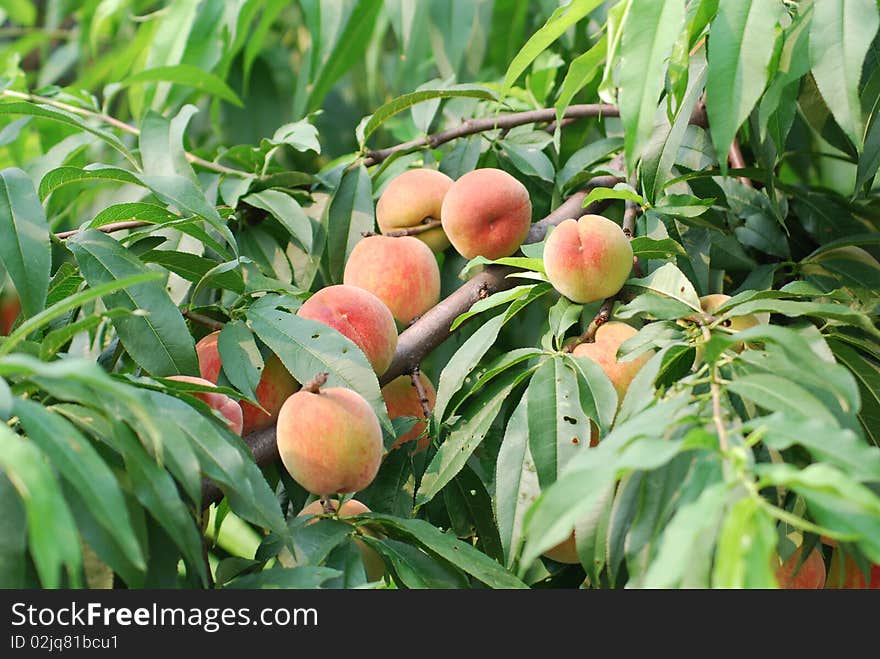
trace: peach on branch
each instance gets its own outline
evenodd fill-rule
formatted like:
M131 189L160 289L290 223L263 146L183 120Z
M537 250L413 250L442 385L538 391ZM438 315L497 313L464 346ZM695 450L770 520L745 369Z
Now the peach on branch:
M368 582L381 580L385 572L385 565L380 555L360 539L356 537L354 540L361 554ZM335 514L341 519L371 512L369 508L359 501L352 499L346 500L340 508L338 501L331 499L327 499L328 505ZM321 500L317 500L306 506L298 513L298 517L322 514L326 512ZM378 534L363 526L359 526L357 531L374 538L379 538ZM308 521L307 525L314 523L317 519Z
M297 312L299 316L320 322L338 331L356 344L366 356L377 375L382 375L391 363L397 344L397 330L393 316L387 306L378 298L367 290L349 285L333 285L320 290L307 300Z
M243 427L243 413L240 404L225 394L212 392L192 391L191 395L199 399L226 418L231 431L241 436ZM215 384L203 378L183 375L169 376L167 379L187 383L216 388Z
M531 223L531 203L528 191L522 183L503 170L492 168L482 168L466 173L451 186L443 201L441 212L442 226L449 240L458 253L469 259L481 256L493 260L512 255L520 246L528 234Z
M404 375L396 378L384 386L381 390L390 418L409 417L424 418L423 403L410 375ZM419 420L412 428L397 439L392 448L397 448L401 445L419 438L427 427L426 421ZM429 410L433 410L436 399L436 392L432 383L423 373L419 372L418 377L426 397L425 404ZM430 437L426 436L419 440L417 447L418 451L425 450L430 443Z
M567 219L560 223L547 239L544 248L544 264L547 277L557 291L574 302L582 304L600 300L614 295L620 290L630 274L633 264L633 252L628 238L619 225L601 215L586 215L577 220Z
M376 235L364 238L355 245L346 264L343 277L343 284L359 287L373 293L390 309L395 319L406 325L438 303L440 294L440 271L434 254L425 243L411 236L393 237Z
M280 409L287 398L299 389L299 385L277 356L273 354L265 360L263 370L256 391L257 400L265 411L246 401L241 401L243 420L243 434L270 427L276 420ZM218 346L219 330L202 338L196 345L201 377L215 384L218 382L222 366Z
M285 401L279 413L277 423L277 444L282 462L293 479L310 492L322 496L359 491L367 487L376 476L383 456L382 432L377 416L367 401L355 391L340 387L320 388L326 381L326 374L322 374Z
M789 557L776 568L776 578L781 589L822 589L826 581L826 570L822 555L818 548L814 548L806 558L801 561L803 546L796 549Z
M763 313L758 314L751 314L740 316L731 316L727 322L721 324L725 327L734 332L741 331L754 327L760 324L765 324L769 322L769 314ZM700 297L700 301L701 307L706 314L714 314L717 309L731 299L731 296L724 294L717 293L707 295Z
M575 356L586 357L596 362L606 374L613 385L618 395L618 405L622 403L630 384L638 372L651 357L651 353L644 353L629 361L619 361L616 354L623 343L638 333L636 329L625 323L616 321L612 321L602 324L596 331L593 342L578 344L571 353Z
M382 233L415 229L440 222L443 199L449 189L453 184L453 180L439 171L425 168L407 170L393 179L387 186L380 197L376 207L376 221ZM450 244L441 226L435 226L415 235L436 252L444 251Z

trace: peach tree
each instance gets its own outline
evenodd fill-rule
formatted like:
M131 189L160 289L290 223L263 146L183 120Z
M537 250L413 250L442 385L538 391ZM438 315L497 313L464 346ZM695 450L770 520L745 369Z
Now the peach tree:
M134 0L70 3L18 1L0 8L0 331L0 583L3 587L382 588L862 587L880 584L880 210L874 181L880 164L880 15L877 0L629 0L393 2Z

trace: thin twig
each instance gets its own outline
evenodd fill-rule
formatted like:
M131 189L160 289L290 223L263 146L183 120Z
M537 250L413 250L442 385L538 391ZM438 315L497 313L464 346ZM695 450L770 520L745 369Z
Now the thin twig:
M420 369L417 365L410 372L411 381L413 386L416 390L422 410L424 418L427 419L431 417L430 402L420 376Z
M604 300L598 311L589 324L587 330L567 346L563 351L570 353L579 345L583 343L592 343L595 339L595 335L598 329L609 320L616 297L610 297Z
M225 325L226 324L222 322L201 314L187 310L183 310L182 315L192 321L216 331L222 330Z
M123 221L121 222L111 223L97 227L92 227L96 230L106 233L110 233L123 230L139 228L153 225L153 223L142 221ZM74 229L56 233L55 237L61 240L67 239L81 232L83 229Z
M19 92L9 89L1 91L0 95L28 101L34 103L42 103L81 116L92 118L117 128L132 135L139 136L140 132L138 128L104 113L79 107L50 98L34 94ZM223 174L245 178L251 177L252 174L203 159L189 152L184 152L187 160L191 163Z
M435 148L455 139L495 129L508 130L514 127L528 124L554 121L556 117L556 108L541 109L500 115L484 118L464 120L459 126L424 137L383 149L369 151L362 163L366 166L371 166L381 162L396 152L423 147ZM568 106L562 118L580 118L601 116L618 117L619 113L617 106L605 104L584 104Z
M441 221L436 219L427 218L420 224L404 229L394 230L382 233L383 236L390 237L396 237L415 236L441 226Z
M635 236L636 220L640 210L639 206L634 202L627 200L625 202L625 209L622 224L623 231L629 240L632 240ZM633 272L636 277L642 277L642 273L640 264L638 259L635 255L633 258Z
M731 167L735 169L744 169L746 165L738 140L735 137L728 152L728 160ZM747 177L742 176L738 178L742 184L750 188L753 188L753 182Z
M719 385L718 368L716 364L712 364L710 389L712 400L713 420L719 440L719 447L722 453L726 453L729 447L726 429L724 425L721 407L721 390ZM702 334L705 341L708 342L711 338L711 332L707 325L701 325Z

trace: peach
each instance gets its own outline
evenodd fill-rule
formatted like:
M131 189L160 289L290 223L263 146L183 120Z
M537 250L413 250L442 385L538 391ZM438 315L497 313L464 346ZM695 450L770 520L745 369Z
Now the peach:
M355 542L361 554L367 578L371 582L380 580L384 576L385 570L384 562L379 554L360 539L355 537ZM338 501L331 499L327 502L340 519L351 517L364 513L371 512L369 508L362 503L354 499L346 500L340 508ZM325 512L321 501L317 500L304 507L297 516L319 515ZM360 525L358 531L371 537L378 538L382 536ZM306 525L313 524L317 519L309 520Z
M580 560L576 548L576 542L574 532L564 541L544 552L542 556L561 563L570 564L580 564Z
M366 356L377 375L382 375L391 363L397 346L397 330L393 316L387 306L378 298L367 290L349 285L333 285L320 290L307 300L297 312L299 316L320 322L336 330L354 342Z
M527 189L521 182L503 170L492 168L481 168L467 173L458 179L447 192L442 204L441 215L442 226L449 240L459 254L469 259L481 256L493 260L512 255L520 246L528 234L531 223L531 203Z
M740 316L733 316L727 321L723 325L733 331L742 331L756 326L759 324L765 324L769 322L769 314L763 313ZM731 299L731 296L724 294L711 294L700 297L701 306L704 312L708 314L713 314L718 308Z
M243 420L243 435L270 427L276 420L280 409L286 399L299 389L299 384L291 375L277 356L273 354L266 360L256 391L257 400L266 411L246 401L241 401ZM216 384L222 367L218 347L219 330L202 338L196 345L201 377Z
M543 258L547 277L557 291L574 302L582 304L600 300L615 295L629 277L633 264L633 252L628 238L618 224L600 215L586 215L577 220L567 218L557 226L546 240Z
M417 228L431 221L440 222L442 203L446 193L453 184L453 180L444 174L436 170L421 168L406 171L393 179L385 188L376 206L376 220L381 232L386 233ZM451 245L441 225L416 234L417 239L424 241L434 252L441 252Z
M5 292L0 298L0 336L9 335L21 311L21 307L20 300L15 292Z
M872 564L868 582L852 555L844 555L839 548L835 548L832 555L826 586L827 589L880 589L880 565Z
M779 564L777 559L776 578L781 589L820 589L824 586L826 579L826 570L822 555L818 549L814 548L806 558L801 563L802 547L798 547L785 561Z
M434 254L425 243L411 236L393 237L376 235L364 238L355 245L345 266L343 283L364 289L374 294L390 309L395 319L406 325L438 303L440 294L440 271Z
M227 419L227 424L231 431L241 436L243 427L243 413L240 404L225 394L199 391L187 392L201 400L210 407L217 411ZM207 387L216 387L215 384L203 378L183 375L169 376L167 379L186 383L195 384Z
M596 362L608 376L618 395L618 406L622 403L630 384L638 372L651 357L651 352L644 353L629 361L617 361L617 353L621 345L627 340L637 334L637 330L622 322L612 321L602 324L595 333L594 342L590 343L582 343L575 347L572 354L577 357L586 357Z
M320 389L314 383L289 397L282 406L277 421L277 443L281 459L292 478L308 491L322 496L359 491L367 487L376 476L383 456L382 432L377 416L365 399L350 389L335 387Z
M404 375L394 379L382 388L382 393L390 418L409 417L424 418L424 412L420 398L410 375ZM414 440L421 436L427 426L426 421L419 420L412 428L397 439L392 448L397 448L403 444ZM418 376L426 395L428 409L433 410L436 398L436 392L432 383L421 371ZM417 451L425 450L430 445L430 437L424 436L418 442Z

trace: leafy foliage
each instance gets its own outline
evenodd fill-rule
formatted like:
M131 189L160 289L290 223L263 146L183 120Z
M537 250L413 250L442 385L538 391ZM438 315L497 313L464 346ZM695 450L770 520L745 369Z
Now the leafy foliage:
M14 296L22 310L0 347L0 586L255 587L695 587L774 587L778 558L824 535L862 563L880 564L880 209L875 181L880 159L880 12L874 0L674 0L415 2L150 2L37 3L5 3L0 72L0 311ZM536 222L599 174L617 182L586 190L584 202L632 230L637 267L617 297L583 306L559 297L546 279L540 242L505 260L510 284L450 319L454 336L420 362L438 388L426 452L391 450L371 487L357 495L373 513L310 523L297 516L310 496L260 452L272 430L240 439L174 375L198 375L195 341L221 325L222 392L251 403L270 353L301 383L320 371L362 394L376 410L389 448L402 425L388 418L378 379L354 342L295 313L311 292L340 281L351 248L375 225L375 201L395 175L421 165L456 177L479 166L504 168L528 186ZM637 327L617 358L650 357L622 397L599 365L566 349L608 318ZM497 272L485 259L469 263L449 249L440 258L445 296L476 271ZM495 127L492 117L546 108L559 120ZM386 580L372 583L356 558L365 546L382 557ZM580 565L563 564L541 555L573 535ZM699 298L719 292L732 297L709 313ZM764 321L739 331L733 320L749 314ZM489 119L486 130L467 131L470 119ZM614 104L588 113L582 104Z

